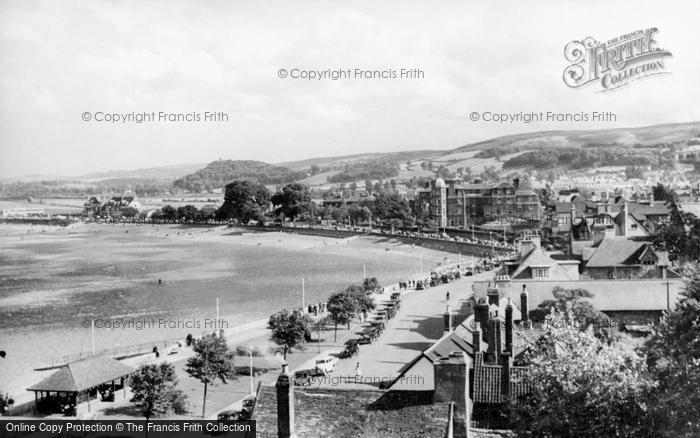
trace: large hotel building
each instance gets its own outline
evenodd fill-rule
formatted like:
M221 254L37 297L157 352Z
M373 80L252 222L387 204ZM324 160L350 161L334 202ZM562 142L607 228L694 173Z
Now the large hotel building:
M491 222L512 224L518 219L525 221L539 221L543 215L539 197L534 191L521 189L517 178L511 182L502 182L497 184L465 183L458 179L447 179L437 178L417 194L418 207L432 219L437 221L440 228L467 228L472 225L480 225Z

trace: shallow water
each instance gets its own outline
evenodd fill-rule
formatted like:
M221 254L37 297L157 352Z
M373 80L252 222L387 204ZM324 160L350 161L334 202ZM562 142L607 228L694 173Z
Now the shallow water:
M217 297L223 328L229 328L266 317L278 309L302 307L302 277L305 284L305 304L314 304L326 299L329 294L363 279L363 264L368 276L377 276L382 284L389 284L416 274L419 270L421 253L425 272L438 263L446 262L445 254L375 238L336 239L275 233L237 235L224 228L210 230L196 228L82 225L66 228L0 227L0 337L9 357L1 363L0 390L16 382L17 377L28 376L31 369L49 364L54 359L64 355L90 352L94 333L95 350L121 349L125 346L211 332L215 327Z

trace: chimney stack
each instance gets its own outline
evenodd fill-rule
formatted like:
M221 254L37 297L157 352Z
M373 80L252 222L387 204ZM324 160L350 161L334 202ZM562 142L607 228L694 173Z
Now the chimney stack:
M628 203L626 200L624 203L622 214L622 223L621 228L622 236L627 236L628 234L629 222L629 210Z
M489 317L489 306L484 298L480 298L477 302L474 307L474 319L480 326L482 330L488 330L487 324Z
M512 354L513 352L513 307L511 299L509 297L505 310L505 352Z
M520 312L521 310L521 322L525 324L525 323L529 322L529 301L528 292L524 284L522 290L520 297L521 301Z
M288 364L282 364L282 371L278 378L276 383L278 438L296 438L294 420L294 390L292 378L288 370Z
M512 362L512 356L510 352L504 352L501 356L501 393L504 398L509 398L510 394L510 382Z
M496 318L492 319L489 319L488 323L487 338L488 347L487 354L487 362L496 362L500 359L501 349L501 322L500 318Z
M469 374L470 370L467 354L461 351L450 353L448 357L443 357L434 364L434 402L453 402L455 408L454 415L455 436L468 436L468 431L470 422L469 403Z
M444 334L448 333L452 331L452 315L450 310L450 306L449 303L446 307L446 308L445 312L443 316L444 328Z
M474 328L472 332L473 340L473 350L475 354L481 352L482 339L482 335L481 326L479 322L475 322L474 324Z
M498 287L495 283L494 286L487 289L487 293L489 305L494 305L498 306L499 304L499 291Z

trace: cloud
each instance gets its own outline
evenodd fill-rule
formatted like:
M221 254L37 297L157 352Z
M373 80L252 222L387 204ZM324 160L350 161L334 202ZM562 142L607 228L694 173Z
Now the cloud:
M700 11L698 2L678 2L661 7L656 1L638 1L632 9L622 2L561 3L555 0L533 3L448 1L435 4L407 1L337 3L310 1L295 2L271 1L248 2L162 1L144 2L74 1L60 2L26 0L2 2L0 11L0 176L43 173L79 174L95 170L143 167L227 158L285 161L323 155L407 149L448 148L505 134L537 129L568 128L560 125L501 125L469 122L465 116L472 111L616 111L620 127L700 119L700 83L696 80L700 59L694 40L686 37ZM569 41L589 36L605 39L652 25L659 28L658 43L673 52L668 77L648 79L616 93L598 94L588 90L570 90L562 84L563 48ZM111 126L82 122L82 111L224 111L231 115L226 125L140 125ZM424 80L379 80L307 81L277 78L279 68L326 69L340 68L383 69L418 68L425 72ZM592 124L570 128L597 128Z

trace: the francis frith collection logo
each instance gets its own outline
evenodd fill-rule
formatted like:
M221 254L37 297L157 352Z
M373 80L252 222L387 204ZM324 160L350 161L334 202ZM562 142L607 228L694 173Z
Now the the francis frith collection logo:
M651 28L622 35L604 42L600 42L591 37L580 40L573 40L565 46L565 57L571 64L564 70L563 79L567 87L578 88L594 84L600 88L598 92L610 91L627 85L639 79L666 73L665 58L672 56L670 51L660 48L655 39L658 28Z

